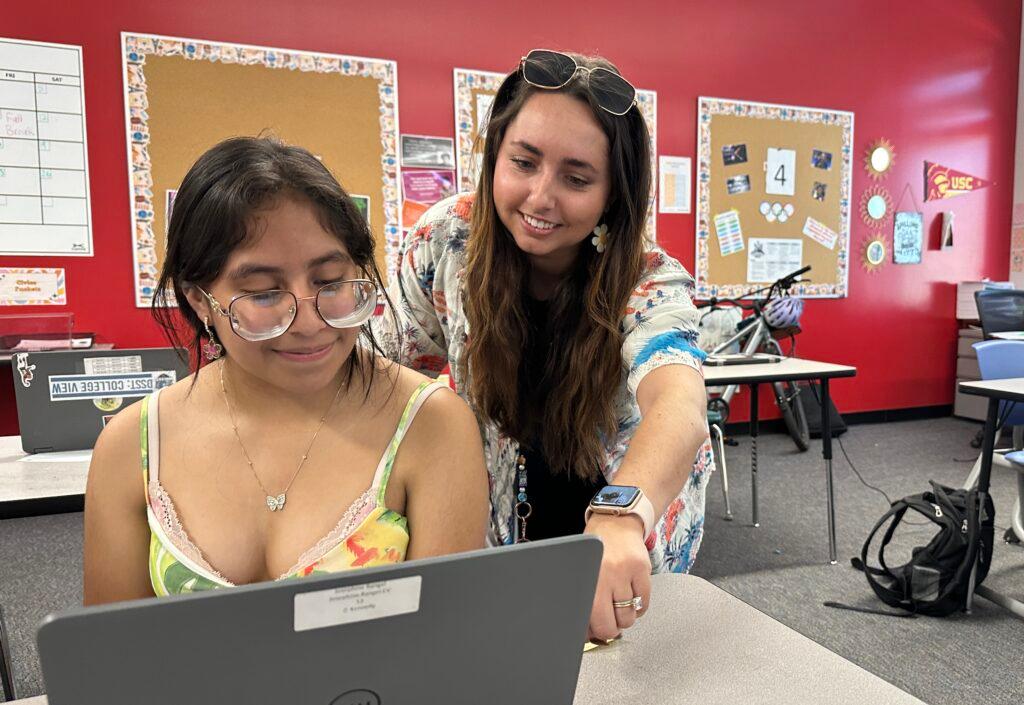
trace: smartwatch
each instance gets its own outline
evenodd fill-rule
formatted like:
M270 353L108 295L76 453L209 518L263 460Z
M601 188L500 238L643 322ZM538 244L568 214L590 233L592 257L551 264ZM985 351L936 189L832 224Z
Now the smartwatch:
M635 515L640 519L643 525L643 534L645 541L654 529L655 519L653 506L639 487L632 486L608 485L597 492L591 501L585 513L585 522L594 514L604 514L618 516L630 514Z

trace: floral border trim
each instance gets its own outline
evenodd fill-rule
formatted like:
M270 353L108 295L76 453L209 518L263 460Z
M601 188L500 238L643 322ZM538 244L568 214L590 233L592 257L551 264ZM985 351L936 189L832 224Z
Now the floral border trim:
M698 299L738 297L750 290L749 283L714 285L708 282L710 242L710 206L711 130L712 116L722 114L796 122L834 124L843 127L843 142L841 151L840 216L839 248L835 284L796 284L791 291L793 295L808 298L840 298L848 295L848 282L850 226L851 163L854 113L844 111L835 111L713 98L700 97L699 102L698 119L697 218L695 295Z
M657 242L657 209L656 205L658 177L657 120L657 91L637 89L636 101L639 109L647 124L650 136L651 158L651 186L648 204L647 225L647 234L651 241Z
M389 278L397 272L401 209L398 158L398 116L397 65L394 61L158 36L124 33L122 39L125 86L135 271L136 306L144 308L151 305L158 276L153 219L155 211L149 150L148 101L144 67L147 56L179 56L187 60L218 62L227 64L260 65L268 68L375 78L378 82L380 105L380 135L382 150L382 187L385 215L385 243Z
M456 68L453 73L454 94L455 130L457 180L458 192L475 191L477 175L473 162L473 145L477 134L473 116L474 104L472 90L476 89L496 92L508 74L502 73Z

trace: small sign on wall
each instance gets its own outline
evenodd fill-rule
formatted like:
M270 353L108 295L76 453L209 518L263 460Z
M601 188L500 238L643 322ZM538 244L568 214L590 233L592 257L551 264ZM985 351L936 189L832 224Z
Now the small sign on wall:
M65 280L65 270L61 268L0 268L0 306L32 306L51 305L62 306L67 304Z
M916 264L921 262L922 258L923 232L923 215L918 212L897 212L895 216L893 236L893 261L897 264Z

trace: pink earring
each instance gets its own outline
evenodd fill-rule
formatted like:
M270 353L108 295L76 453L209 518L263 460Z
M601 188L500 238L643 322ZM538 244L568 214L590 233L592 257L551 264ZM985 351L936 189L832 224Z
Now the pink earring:
M215 334L209 326L209 318L204 316L203 321L207 336L207 341L202 342L202 355L209 361L213 361L219 358L223 353L223 348L216 338Z

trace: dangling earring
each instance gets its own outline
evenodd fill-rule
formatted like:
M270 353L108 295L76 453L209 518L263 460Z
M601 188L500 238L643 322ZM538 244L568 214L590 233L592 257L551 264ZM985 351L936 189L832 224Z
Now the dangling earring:
M209 326L209 318L204 316L203 321L208 339L207 341L202 342L202 355L209 361L213 361L222 356L223 348L216 338L215 334Z
M600 224L594 228L593 233L594 236L591 240L592 245L595 247L598 253L603 253L605 250L608 243L608 228L606 224Z

